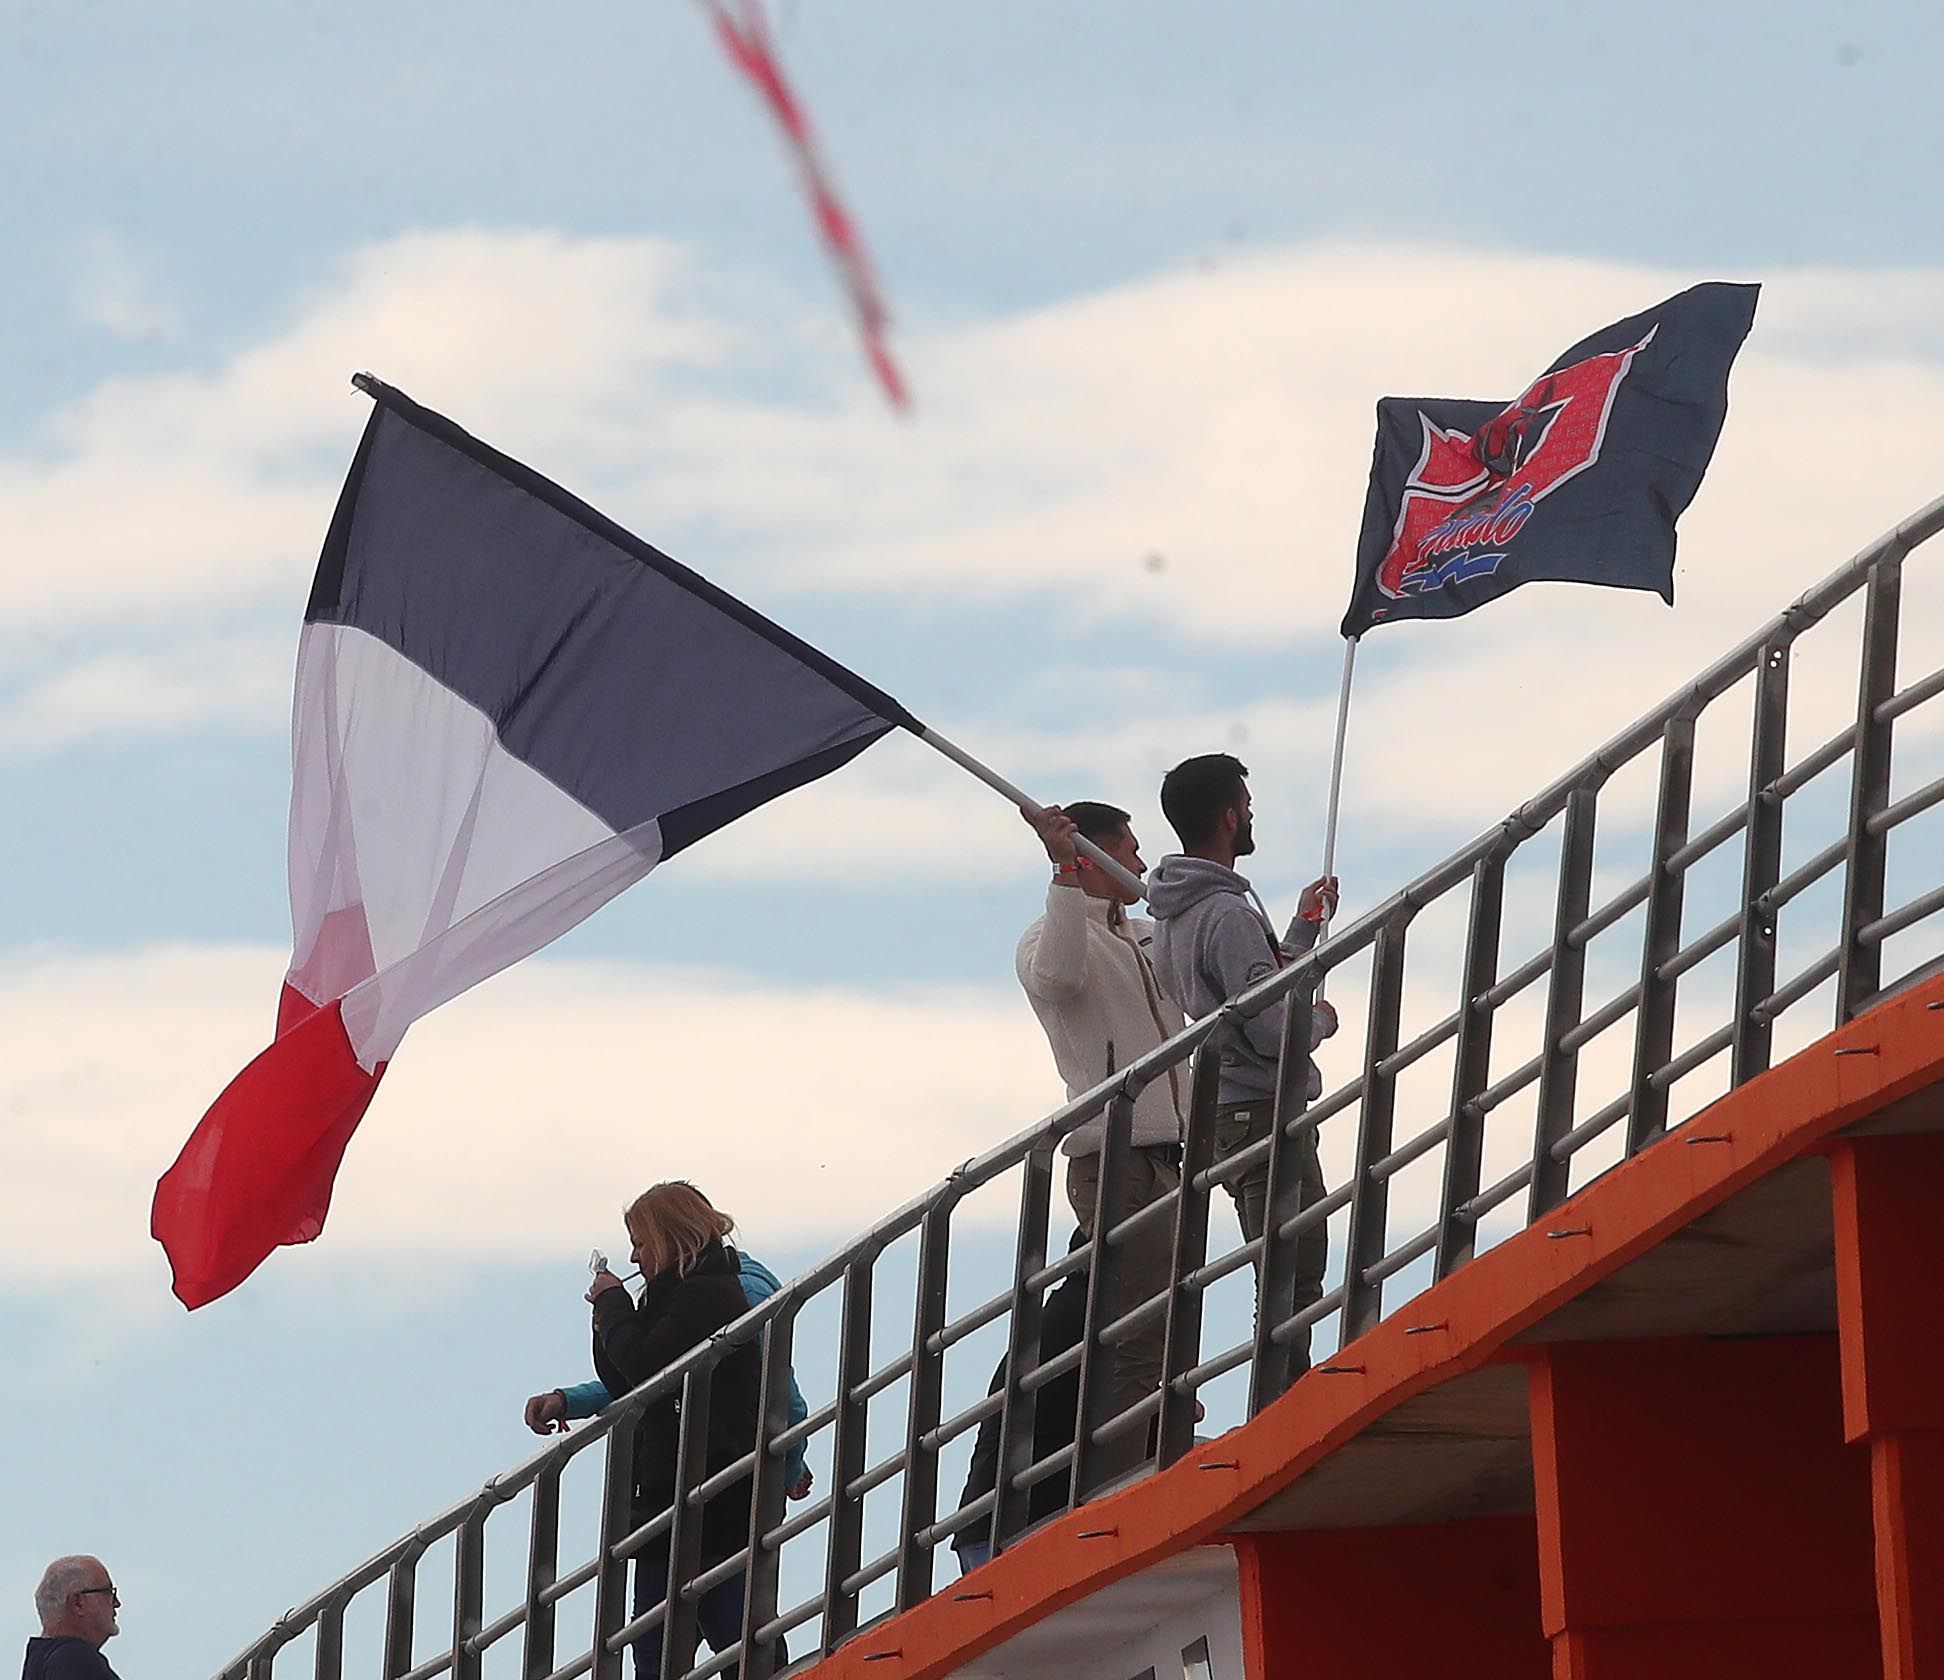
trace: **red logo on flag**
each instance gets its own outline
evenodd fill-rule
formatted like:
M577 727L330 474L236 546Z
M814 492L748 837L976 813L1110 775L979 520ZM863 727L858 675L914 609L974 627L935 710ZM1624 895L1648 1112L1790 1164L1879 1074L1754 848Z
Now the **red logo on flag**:
M1652 330L1638 343L1622 351L1594 356L1540 377L1520 398L1471 434L1446 430L1420 414L1424 444L1417 464L1406 480L1392 542L1375 575L1379 590L1392 600L1443 588L1447 583L1494 572L1539 502L1598 460L1613 402L1635 356L1654 339Z

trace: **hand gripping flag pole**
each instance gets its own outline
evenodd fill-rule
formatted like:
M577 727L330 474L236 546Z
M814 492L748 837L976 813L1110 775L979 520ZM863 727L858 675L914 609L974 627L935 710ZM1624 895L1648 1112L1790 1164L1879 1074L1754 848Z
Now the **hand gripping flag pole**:
M354 383L375 401L323 547L298 647L288 874L294 938L273 1040L217 1097L155 1189L150 1229L169 1255L176 1295L192 1309L235 1289L274 1249L321 1234L339 1164L407 1028L426 1013L547 944L677 853L769 800L832 772L896 727L913 733L1019 805L1037 809L1017 788L925 727L893 698L550 481L390 387L361 374ZM1089 844L1086 851L1126 886L1139 883Z
M922 741L1033 816L1039 815L1043 808L1017 787L949 740L927 727L919 726L915 732ZM1120 885L1144 901L1146 896L1142 881L1084 835L1075 833L1075 846Z

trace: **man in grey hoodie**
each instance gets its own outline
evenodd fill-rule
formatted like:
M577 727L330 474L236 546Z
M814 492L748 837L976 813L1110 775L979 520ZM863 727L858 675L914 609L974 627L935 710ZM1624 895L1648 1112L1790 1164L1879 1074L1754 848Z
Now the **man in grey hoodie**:
M1323 877L1302 890L1296 916L1281 939L1247 879L1235 872L1235 861L1253 852L1252 807L1244 766L1229 753L1189 758L1168 773L1161 787L1162 808L1181 841L1182 853L1161 858L1148 876L1149 907L1156 923L1155 960L1162 984L1192 1019L1206 1015L1309 948L1336 905L1337 879ZM1215 1145L1218 1162L1270 1134L1284 1011L1281 1002L1241 1024L1221 1054ZM1267 1185L1267 1158L1227 1185L1247 1240L1262 1234ZM1320 1225L1298 1240L1297 1306L1319 1298L1327 1253L1327 1235ZM1325 1195L1313 1127L1292 1140L1303 1208ZM1326 1001L1314 1009L1312 1043L1334 1034L1337 1015ZM1321 1073L1312 1059L1308 1069L1308 1097L1321 1095Z

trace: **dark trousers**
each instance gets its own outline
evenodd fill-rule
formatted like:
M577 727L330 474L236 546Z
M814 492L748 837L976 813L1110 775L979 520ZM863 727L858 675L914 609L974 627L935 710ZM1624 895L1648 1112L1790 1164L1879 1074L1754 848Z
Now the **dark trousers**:
M740 1573L705 1592L697 1606L699 1627L712 1652L720 1653L742 1637L747 1575ZM649 1543L636 1557L631 1616L638 1617L667 1598L671 1550L666 1536ZM636 1680L658 1680L661 1669L665 1624L658 1624L633 1641ZM788 1661L784 1641L776 1640L774 1666L780 1670ZM737 1680L739 1664L722 1671L726 1680ZM705 1568L721 1560L705 1558Z
M1122 1312L1130 1311L1167 1290L1171 1282L1174 1220L1156 1216L1119 1247ZM1160 1386L1164 1360L1165 1318L1158 1315L1114 1349L1108 1375L1112 1410L1116 1416L1155 1392ZM1132 1213L1174 1192L1180 1185L1180 1150L1178 1144L1131 1147L1126 1156L1128 1209ZM1070 1204L1083 1235L1093 1238L1099 1191L1101 1155L1097 1152L1069 1157L1066 1183ZM1124 1432L1102 1450L1108 1474L1120 1474L1141 1464L1147 1456L1146 1432L1136 1429Z
M1273 1126L1273 1098L1218 1106L1216 1111L1215 1158L1218 1163L1271 1134ZM1328 1252L1328 1231L1320 1223L1297 1237L1294 1305L1298 1311L1321 1297ZM1224 1186L1233 1201L1245 1240L1254 1240L1264 1232L1267 1191L1268 1166L1266 1157L1238 1179L1229 1180ZM1308 1127L1286 1143L1284 1167L1299 1174L1299 1208L1309 1209L1327 1194L1319 1158L1315 1127ZM1294 1347L1300 1363L1307 1365L1309 1338L1307 1329L1298 1338Z

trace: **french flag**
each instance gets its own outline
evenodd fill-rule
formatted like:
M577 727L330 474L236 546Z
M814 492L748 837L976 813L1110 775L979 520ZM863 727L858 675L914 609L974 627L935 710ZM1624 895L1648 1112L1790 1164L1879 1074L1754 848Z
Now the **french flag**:
M408 1026L432 1009L545 945L682 849L768 800L837 769L894 727L922 729L893 699L550 482L391 388L362 375L355 382L376 401L324 545L300 643L296 676L289 865L294 944L272 1042L217 1098L155 1190L151 1228L172 1263L174 1293L192 1310L236 1288L275 1247L312 1240L322 1231L339 1162Z

